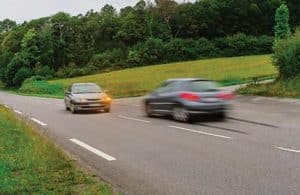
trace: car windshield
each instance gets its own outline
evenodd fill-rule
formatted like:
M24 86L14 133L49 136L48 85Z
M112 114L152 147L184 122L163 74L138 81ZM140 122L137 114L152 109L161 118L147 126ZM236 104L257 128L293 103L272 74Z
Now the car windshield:
M102 92L101 88L98 86L94 84L82 84L80 85L75 85L73 88L73 93L77 94L86 93L98 93Z
M189 89L193 92L204 92L217 91L219 90L217 84L213 82L209 81L192 81L194 82L190 82L189 87Z

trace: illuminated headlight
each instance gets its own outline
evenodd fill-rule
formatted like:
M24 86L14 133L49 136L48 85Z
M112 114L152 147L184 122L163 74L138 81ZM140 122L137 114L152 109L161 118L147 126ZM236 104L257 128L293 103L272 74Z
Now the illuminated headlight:
M103 100L106 102L109 102L113 100L111 98L107 96L107 98L106 96Z

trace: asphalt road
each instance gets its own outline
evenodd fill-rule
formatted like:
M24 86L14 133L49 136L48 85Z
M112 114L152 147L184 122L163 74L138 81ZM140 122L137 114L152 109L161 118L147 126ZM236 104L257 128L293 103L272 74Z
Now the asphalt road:
M112 112L108 114L90 113L73 115L66 111L62 100L20 96L3 92L0 92L0 102L8 106L19 115L26 116L39 126L43 127L55 140L62 147L91 168L100 176L127 194L203 194L228 194L232 195L255 194L300 194L300 100L275 99L256 97L238 97L230 114L230 118L225 122L218 122L208 119L196 124L184 124L175 122L165 118L148 118L144 116L140 98L114 100Z

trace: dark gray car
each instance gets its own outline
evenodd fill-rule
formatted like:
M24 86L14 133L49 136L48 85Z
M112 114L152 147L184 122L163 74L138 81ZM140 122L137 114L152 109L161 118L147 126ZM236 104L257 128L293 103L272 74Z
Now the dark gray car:
M106 112L110 112L111 104L111 98L104 92L102 90L97 84L93 83L75 83L68 88L65 93L65 99L64 97L66 110L70 110L73 114L79 111L99 111L101 110Z
M172 116L174 120L185 122L191 121L196 116L203 114L213 114L217 116L221 119L225 119L226 115L226 111L229 109L230 102L233 98L233 94L226 92L220 90L215 82L205 79L191 78L186 79L171 79L164 82L162 86L155 90L149 95L145 99L145 111L148 116L158 115L168 115Z

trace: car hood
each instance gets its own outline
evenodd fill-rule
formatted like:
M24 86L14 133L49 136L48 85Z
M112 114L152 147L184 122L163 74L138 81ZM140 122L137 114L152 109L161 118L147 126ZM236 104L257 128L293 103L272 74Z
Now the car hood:
M106 96L108 96L104 93L84 93L80 94L73 94L73 96L77 98L88 99L101 99L105 97Z

